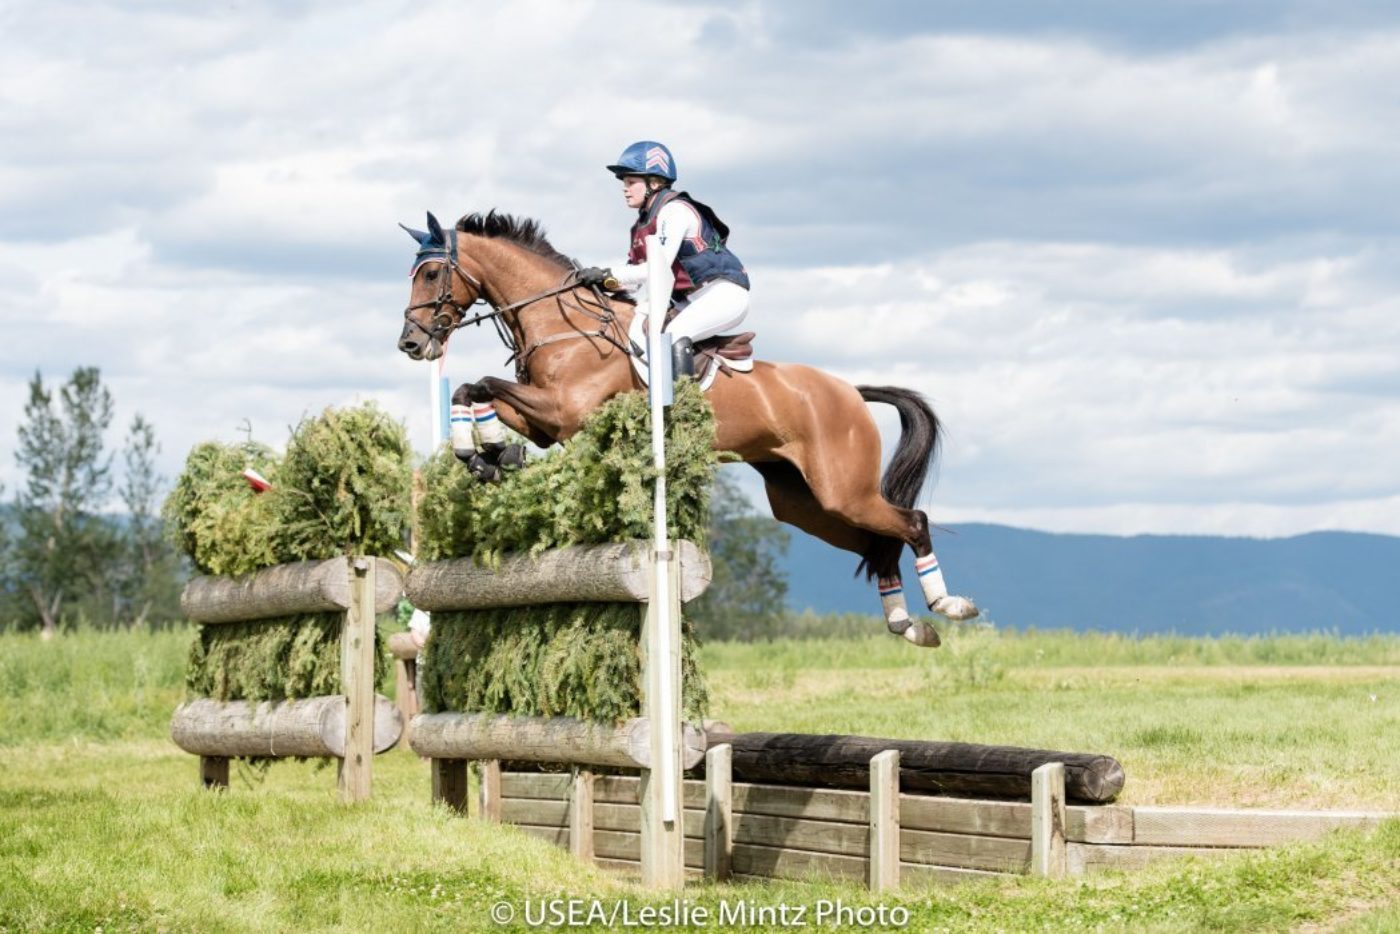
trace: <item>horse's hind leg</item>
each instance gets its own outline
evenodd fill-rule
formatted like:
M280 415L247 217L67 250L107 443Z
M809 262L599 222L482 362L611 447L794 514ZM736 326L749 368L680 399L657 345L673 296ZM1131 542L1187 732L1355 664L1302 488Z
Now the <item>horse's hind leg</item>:
M834 546L863 556L869 548L873 537L868 531L851 525L827 513L813 495L799 470L788 461L769 461L750 464L764 477L766 493L775 518L798 528Z
M895 506L884 499L876 488L863 493L833 488L819 481L811 484L813 494L829 513L852 525L872 532L872 545L864 554L864 566L876 575L882 600L886 605L887 620L892 610L889 601L897 599L899 606L903 606L901 573L898 565L903 546L908 545L914 553L916 571L926 603L931 611L948 621L966 620L976 617L979 611L970 599L948 593L941 568L932 546L927 516L923 511Z
M898 560L905 545L911 547L924 596L930 610L949 621L973 618L979 613L970 599L949 595L931 541L927 516L920 510L891 504L881 493L879 433L859 397L838 422L847 425L847 432L812 432L799 460L793 458L817 502L829 514L847 524L872 533L868 549L863 552L862 566L877 578L888 621L893 621L891 599L903 603Z
M798 468L786 461L752 463L765 479L765 489L775 518L801 529L834 546L861 556L867 562L875 550L894 552L893 570L879 572L879 590L888 630L919 646L935 647L941 643L934 627L910 619L898 570L898 557L904 543L897 538L880 541L881 537L827 511L817 499ZM925 520L924 533L927 537L927 524Z

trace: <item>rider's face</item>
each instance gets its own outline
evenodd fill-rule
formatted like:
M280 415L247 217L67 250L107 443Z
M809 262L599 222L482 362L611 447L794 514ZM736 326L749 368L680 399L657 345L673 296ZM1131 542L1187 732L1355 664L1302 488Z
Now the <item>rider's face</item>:
M632 175L625 175L621 177L624 199L629 208L637 209L642 207L647 195L647 184L644 176Z

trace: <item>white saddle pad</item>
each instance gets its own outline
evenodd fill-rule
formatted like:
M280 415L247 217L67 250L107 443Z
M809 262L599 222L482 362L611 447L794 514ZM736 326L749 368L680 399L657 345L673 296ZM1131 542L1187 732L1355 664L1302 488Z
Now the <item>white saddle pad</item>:
M633 317L629 330L629 339L634 346L642 349L642 356L632 356L631 360L635 371L638 375L643 385L648 385L649 370L645 356L647 348L646 315L638 314ZM753 360L751 358L743 361L725 361L726 366L738 372L750 372L753 368ZM713 366L701 381L701 391L708 391L721 370L721 366Z

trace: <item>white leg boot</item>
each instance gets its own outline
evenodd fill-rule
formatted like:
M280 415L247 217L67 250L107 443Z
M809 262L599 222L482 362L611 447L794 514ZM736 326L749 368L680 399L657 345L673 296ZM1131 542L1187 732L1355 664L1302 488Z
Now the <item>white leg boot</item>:
M931 552L927 555L916 559L915 566L927 605L935 613L950 621L966 620L976 617L979 612L975 605L965 597L949 595L943 575L936 555Z
M476 452L476 447L473 435L473 419L470 406L453 404L450 411L451 441L453 451L455 456L464 463L469 463L472 457Z
M909 616L900 577L879 579L878 585L881 601L888 628L894 634L901 635L912 644L924 647L937 647L941 641L935 629L926 623L914 621Z
M504 425L500 421L493 403L477 403L472 407L473 418L479 438L484 449L492 445L503 446L506 442L506 434Z

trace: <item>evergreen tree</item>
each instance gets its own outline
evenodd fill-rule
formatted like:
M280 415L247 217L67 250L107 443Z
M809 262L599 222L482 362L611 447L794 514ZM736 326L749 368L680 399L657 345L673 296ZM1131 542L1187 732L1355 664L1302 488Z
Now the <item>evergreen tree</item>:
M704 595L686 608L695 622L698 634L704 638L749 641L779 635L784 621L787 582L777 564L788 548L789 532L773 519L757 514L737 484L720 471L712 491L709 545L713 569L712 583Z
M21 620L39 625L46 639L55 634L66 603L86 598L101 599L108 593L115 541L111 524L99 514L111 491L111 456L103 453L103 436L112 419L112 400L96 368L78 368L59 391L57 402L37 371L30 384L15 460L26 473L25 485L16 496L19 530L8 572L13 579L6 583L21 594Z
M168 621L179 617L179 563L164 535L158 499L163 480L157 470L155 460L161 450L153 426L138 413L132 421L123 453L125 475L118 493L128 515L122 552L123 564L120 574L120 591L124 611L119 618L133 625L140 625L149 621Z
M0 631L13 623L16 615L12 576L8 570L12 565L10 524L11 514L4 502L4 486L0 483Z

